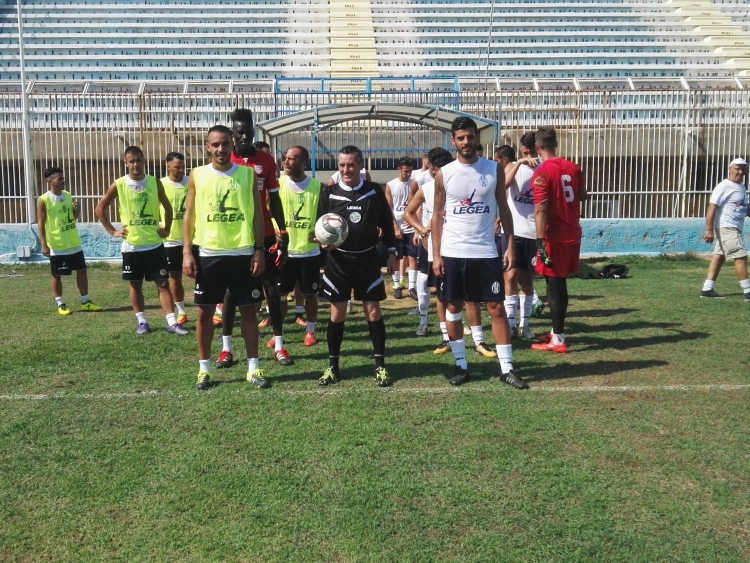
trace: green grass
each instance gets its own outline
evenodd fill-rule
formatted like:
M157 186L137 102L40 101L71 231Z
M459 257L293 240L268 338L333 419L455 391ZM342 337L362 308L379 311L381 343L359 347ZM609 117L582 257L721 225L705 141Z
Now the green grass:
M77 313L74 278L63 280L73 315L61 318L54 310L46 267L19 267L20 278L0 278L0 307L4 319L0 352L0 561L547 562L744 562L750 560L750 430L748 358L745 348L748 311L730 266L724 269L716 289L730 297L720 302L696 298L708 264L699 257L624 257L585 263L594 272L610 261L628 264L630 280L572 280L568 334L572 353L565 356L533 353L524 340L515 345L515 367L533 389L518 393L494 380L496 362L470 354L471 382L456 391L446 384L452 359L431 353L439 338L416 339L406 302L387 301L388 365L396 385L387 391L374 387L367 329L358 306L347 327L342 363L344 382L322 390L314 382L326 364L325 323L321 323L317 348L302 348L303 329L290 324L287 340L295 365L284 369L272 363L269 350L261 350L261 363L273 385L268 391L248 388L243 362L227 371L214 371L221 384L204 394L191 390L197 370L196 340L166 335L153 287L147 287L147 315L156 333L138 338L118 267L95 266L90 270L91 296L108 310L99 314ZM538 333L549 329L549 315L531 321ZM717 383L741 386L720 390L700 386Z

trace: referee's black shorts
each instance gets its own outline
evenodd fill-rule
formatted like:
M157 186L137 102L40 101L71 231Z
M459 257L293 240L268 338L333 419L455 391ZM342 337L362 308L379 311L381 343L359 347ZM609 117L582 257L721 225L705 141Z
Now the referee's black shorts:
M355 299L361 301L382 301L386 299L385 283L382 276L378 252L375 247L360 253L350 253L335 249L329 251L326 258L319 296L333 303L349 301L353 290Z

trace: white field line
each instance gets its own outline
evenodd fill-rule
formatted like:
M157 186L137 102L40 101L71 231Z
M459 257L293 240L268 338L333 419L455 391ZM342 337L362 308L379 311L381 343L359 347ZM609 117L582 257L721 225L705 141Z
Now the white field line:
M499 387L466 386L459 388L446 387L424 388L399 388L379 389L375 388L359 389L342 389L288 390L264 392L257 390L238 390L230 392L229 395L255 396L262 392L263 396L277 394L294 396L301 395L324 396L361 394L378 392L392 394L438 394L461 393L509 392L511 388ZM707 384L703 385L644 385L622 386L591 386L547 387L543 386L533 387L530 391L536 393L628 393L673 392L742 391L750 391L750 384ZM188 392L178 393L171 391L154 391L110 393L62 393L40 394L18 394L0 395L0 401L82 400L106 400L164 398L189 398L201 396L211 396L213 392ZM228 394L222 392L222 397Z

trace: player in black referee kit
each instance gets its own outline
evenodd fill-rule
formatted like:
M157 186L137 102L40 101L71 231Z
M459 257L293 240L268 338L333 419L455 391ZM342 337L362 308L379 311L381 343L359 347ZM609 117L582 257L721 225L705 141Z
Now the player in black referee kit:
M366 315L376 363L375 380L378 386L387 386L391 384L391 379L385 368L384 357L386 335L385 327L381 314L380 301L386 299L385 283L381 273L380 260L376 246L379 240L379 229L389 254L387 261L388 275L392 274L397 265L393 216L384 192L378 184L361 179L360 171L364 163L362 152L356 146L346 146L340 150L338 157L339 183L328 186L320 194L318 216L328 213L334 213L342 217L348 224L348 238L337 248L330 248L326 258L320 296L331 302L331 315L327 333L329 356L329 366L319 380L320 386L337 382L340 378L339 357L344 334L347 304L353 290L355 299L362 301Z

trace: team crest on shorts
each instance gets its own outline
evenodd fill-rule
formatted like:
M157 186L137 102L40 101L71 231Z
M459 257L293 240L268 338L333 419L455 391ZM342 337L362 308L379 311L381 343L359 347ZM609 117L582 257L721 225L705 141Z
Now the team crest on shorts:
M500 291L500 285L497 281L492 284L491 289L494 294L498 294Z
M256 289L254 289L251 294L253 298L255 298L256 299L260 297L260 291Z
M536 266L537 260L536 256L534 256L531 260L531 264L534 268Z
M160 271L160 275L167 275L167 273L166 269L161 269Z
M315 282L312 283L312 288L313 290L317 290L318 288L318 284Z
M353 223L359 223L361 220L361 214L358 212L354 212L349 215L349 220Z

